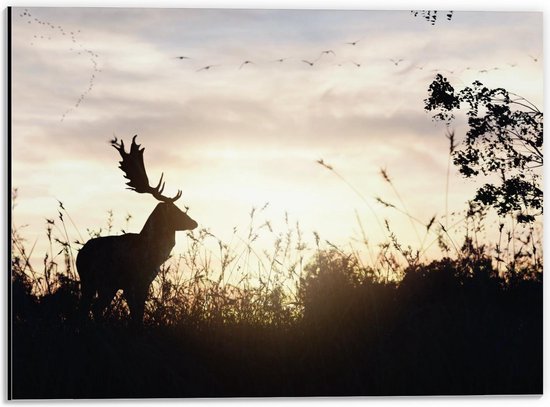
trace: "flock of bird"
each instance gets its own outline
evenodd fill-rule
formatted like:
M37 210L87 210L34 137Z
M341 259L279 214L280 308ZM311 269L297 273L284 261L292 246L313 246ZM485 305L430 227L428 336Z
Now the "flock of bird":
M35 41L42 40L52 40L52 36L64 37L71 41L76 48L72 47L68 50L79 55L83 55L87 57L91 65L91 71L88 82L88 86L79 96L73 106L67 109L60 117L62 122L70 112L79 107L94 87L97 73L101 72L98 62L99 55L95 52L83 46L77 37L81 30L71 31L67 31L60 25L55 25L52 23L33 16L26 7L18 16L24 20L29 24L34 24L43 28L42 33L33 35L33 39L30 43L31 47L35 45Z
M51 39L54 34L68 37L77 48L70 48L70 51L75 52L79 55L86 55L91 63L91 71L88 86L81 94L73 106L68 109L62 114L61 121L73 110L79 107L94 87L96 75L100 71L98 63L99 54L85 47L76 39L81 30L66 32L62 26L51 23L32 16L26 8L19 16L26 20L28 24L37 24L48 29L48 34L36 34L32 39ZM353 65L357 68L362 68L363 63L348 59L344 61L336 62L337 55L342 51L336 47L336 51L332 49L325 49L318 52L316 58L286 57L264 61L270 64L282 64L294 59L296 63L313 67L318 65L322 62L331 64L335 66ZM405 66L403 72L414 69L424 71L425 65L417 65L414 61L403 58L389 58L387 63L395 68ZM221 64L195 65L195 58L185 55L179 55L172 58L190 64L196 72L209 71L222 66ZM459 75L466 71L477 71L480 75L503 68L498 67L475 69L468 66L460 70L439 68L430 69L430 72L446 72L452 75ZM437 16L437 11L410 11L415 17L420 14L434 26ZM345 42L340 45L343 51L356 48L365 41L365 37ZM251 65L261 65L260 61L246 59L233 69L242 70ZM533 62L537 63L540 59L535 56L529 55ZM451 20L453 12L449 11L446 15L447 20ZM510 68L516 67L518 63L507 63Z
M289 60L294 60L300 64L304 64L310 67L318 66L321 60L327 60L327 56L336 57L337 53L334 50L330 49L321 51L315 59L305 59L297 57L287 57L263 61L264 64L282 63ZM480 74L485 74L494 71L501 70L505 68L496 66L490 68L486 67L480 68L476 68L469 66L459 69L434 68L429 70L431 72L446 72L452 75L459 75L466 71L476 72ZM405 70L414 69L424 71L426 67L425 65L417 65L414 61L403 58L387 58L388 63L394 67L403 67L405 64ZM352 65L359 69L365 64L348 59L342 62L333 63L332 65L340 67L347 65ZM241 70L248 65L254 65L259 66L261 62L247 59L243 61L238 65L233 65L234 69ZM208 71L218 67L223 67L223 64L211 64L193 68L197 72ZM191 62L195 60L191 56L176 56L175 59ZM345 45L356 46L362 39L354 41L342 43ZM518 66L517 62L508 63L506 67L513 68ZM528 55L531 60L536 63L539 61L539 57Z
M269 63L282 63L288 60L297 59L299 63L305 64L311 67L315 66L325 55L328 56L332 54L332 56L336 56L336 52L331 49L321 51L315 59L305 59L293 57L285 57L267 61ZM222 66L222 64L209 64L196 69L196 72L205 71L209 70L213 68ZM240 70L247 65L257 65L257 62L250 60L244 60L238 67L239 71ZM175 59L190 61L194 59L187 56L176 56ZM361 39L350 42L346 42L343 44L354 46L358 44L362 39ZM357 67L361 67L362 64L348 59L345 63L353 64ZM405 59L394 60L390 60L397 66L401 62ZM343 66L344 63L337 63L336 66Z
M411 14L415 17L419 15L422 17L432 25L435 25L438 15L438 10L411 10ZM451 20L453 15L453 11L448 11L446 15L446 19L449 21Z
M301 59L301 63L302 62L310 66L314 66L321 58L323 55L327 55L331 54L336 55L333 50L326 50L321 52L319 56L315 59L311 61L312 60ZM195 70L198 72L202 71L209 70L215 67L221 66L221 64L215 64L203 66ZM242 69L246 65L251 64L255 65L255 62L250 60L245 60L239 65L238 70ZM287 60L292 58L290 57L283 58L278 58L269 62L276 62L281 63ZM187 56L176 56L175 59L184 60L192 60L192 58ZM355 43L346 43L355 45L358 41L353 42ZM355 65L360 66L360 63Z

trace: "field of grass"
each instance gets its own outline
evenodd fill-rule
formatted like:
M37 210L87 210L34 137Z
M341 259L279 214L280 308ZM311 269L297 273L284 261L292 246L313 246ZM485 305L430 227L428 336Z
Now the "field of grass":
M247 239L238 248L217 240L218 252L208 255L205 240L216 239L207 229L188 232L188 249L166 261L150 290L143 327L135 328L128 324L128 311L123 295L119 293L107 311L105 322L83 321L76 317L79 301L79 284L73 261L82 242L73 242L69 235L71 218L61 202L58 219L48 220L46 234L50 248L39 271L31 263L32 250L17 227L12 225L12 392L14 398L84 398L280 396L506 394L542 393L542 248L534 228L508 230L502 221L497 242L479 242L478 234L484 227L485 211L471 203L460 222L464 237L459 241L443 226L444 220L433 218L419 228L436 240L440 251L439 258L428 259L419 248L403 247L387 223L387 240L373 247L364 236L363 248L351 251L322 240L316 232L309 243L298 226L291 226L277 238L271 251L254 247L258 235L270 227L255 226L253 209ZM89 231L90 238L101 233ZM403 208L392 207L410 216ZM381 199L380 205L392 205Z

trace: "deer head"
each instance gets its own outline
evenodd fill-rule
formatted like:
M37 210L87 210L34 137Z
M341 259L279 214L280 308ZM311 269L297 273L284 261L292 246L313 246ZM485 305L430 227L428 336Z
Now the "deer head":
M166 203L161 201L156 207L152 214L150 216L148 221L144 227L145 230L149 224L153 223L159 227L164 227L167 232L190 230L197 228L197 222L191 218L184 212L180 210L177 206L170 202Z

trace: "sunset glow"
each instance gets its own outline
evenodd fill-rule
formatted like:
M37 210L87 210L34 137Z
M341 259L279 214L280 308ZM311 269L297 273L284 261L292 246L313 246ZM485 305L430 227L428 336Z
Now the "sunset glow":
M45 250L44 233L45 218L55 218L59 200L67 208L81 235L105 226L109 209L114 212L115 230L139 231L156 202L150 197L125 190L123 175L117 167L118 155L107 143L114 136L129 142L134 134L145 149L145 161L152 184L164 171L168 196L180 188L184 195L177 205L190 207L189 214L222 241L230 241L235 233L244 239L251 209L267 206L257 217L258 227L268 220L275 230L266 240L285 230L285 213L293 226L298 222L306 240L313 247L313 232L340 246L360 237L359 221L374 244L385 235L380 225L386 218L403 243L414 244L418 239L407 217L376 202L376 196L400 206L425 223L434 215L444 216L448 142L444 127L422 109L427 89L435 74L440 71L457 89L477 79L491 87L503 87L526 98L543 109L542 16L536 13L455 12L452 22L442 19L434 26L408 12L336 11L63 8L14 8L13 13L13 59L12 184L20 191L13 216L15 224L28 224L24 234L37 243L35 255L40 258ZM447 211L462 211L476 188L476 183L462 178L452 166ZM403 203L379 174L386 169ZM175 252L186 247L185 235L180 234ZM465 126L455 128L458 140L464 138ZM322 158L334 171L316 163ZM125 216L133 215L127 226Z
M11 240L7 300L7 400L213 400L323 398L365 397L385 404L431 397L445 403L455 397L501 402L544 398L544 289L543 285L544 111L543 7L528 2L497 5L507 11L480 11L481 5L434 3L445 10L360 10L176 8L86 7L8 7L8 131ZM317 2L319 7L350 7L348 3ZM200 7L221 7L208 1ZM390 1L376 7L394 7Z

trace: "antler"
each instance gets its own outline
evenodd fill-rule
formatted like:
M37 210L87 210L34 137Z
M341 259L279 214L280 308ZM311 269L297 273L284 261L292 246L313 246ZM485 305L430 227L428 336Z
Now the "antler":
M139 193L151 193L157 200L165 202L174 202L181 197L180 189L175 196L171 198L162 195L165 183L163 181L163 172L161 175L158 185L154 188L149 185L149 181L145 169L143 157L144 148L140 149L140 145L135 143L136 135L133 138L129 153L125 153L124 143L122 139L119 144L117 137L110 141L111 145L118 150L122 158L119 168L125 173L124 177L130 181L125 184L130 187L127 189L133 190Z

